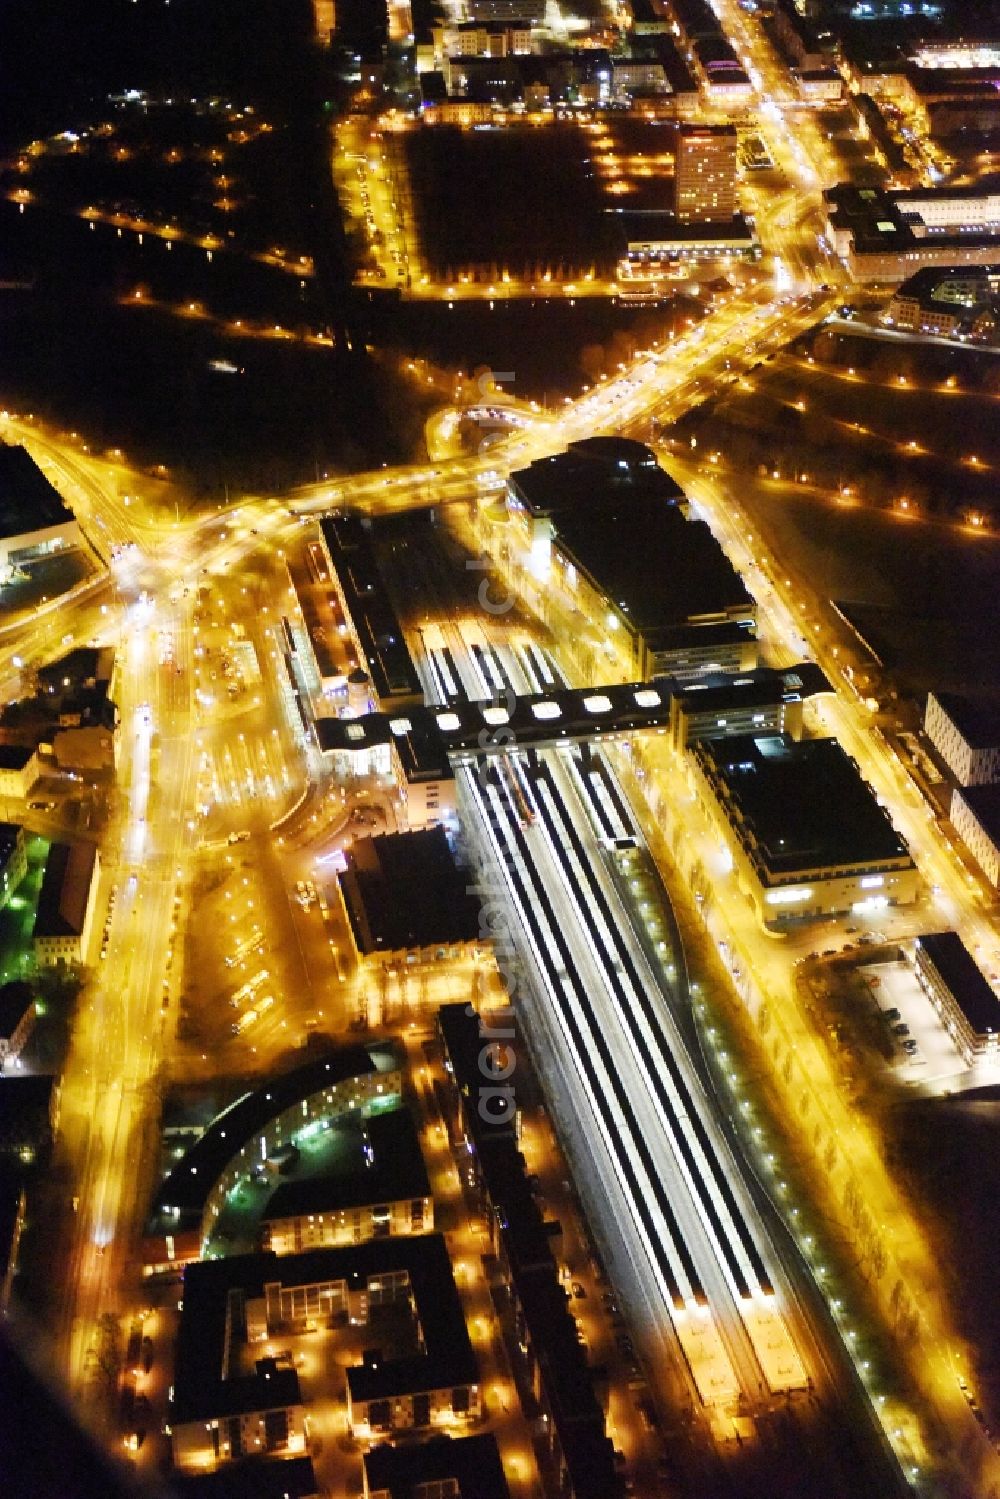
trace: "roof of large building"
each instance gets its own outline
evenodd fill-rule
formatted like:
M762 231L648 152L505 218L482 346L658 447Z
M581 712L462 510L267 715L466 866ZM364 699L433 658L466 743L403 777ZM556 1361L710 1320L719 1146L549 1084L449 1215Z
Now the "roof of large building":
M9 538L72 522L74 517L50 482L23 446L0 443L0 537Z
M456 863L443 828L439 827L357 840L347 854L347 868L338 878L358 950L366 954L423 948L475 940L479 935L479 906L474 896L469 893L469 877Z
M949 932L921 935L916 940L916 947L924 952L957 1004L973 1032L978 1035L1000 1031L1000 1000L957 933Z
M932 694L964 740L974 749L987 749L1000 747L1000 703L997 699L977 698L945 692L936 692Z
M368 1492L388 1491L391 1499L415 1499L425 1491L419 1486L450 1479L456 1481L458 1499L509 1499L509 1489L505 1478L495 1437L489 1432L463 1437L436 1436L425 1442L400 1445L381 1444L366 1452L363 1459Z
M225 1463L213 1472L201 1474L186 1474L178 1471L171 1475L172 1489L179 1499L311 1499L320 1492L311 1459L307 1457L292 1458L252 1458L239 1462Z
M767 878L793 877L798 872L880 864L908 857L908 848L853 761L834 738L795 742L786 735L767 734L700 741L694 753L737 814L737 825L744 830L749 854Z
M0 986L0 1038L9 1039L17 1028L29 1007L33 1005L35 997L34 990L29 983L19 980L13 980Z
M209 1193L231 1159L275 1118L307 1098L348 1079L391 1069L392 1063L387 1055L375 1048L353 1046L340 1048L291 1071L274 1076L246 1091L212 1120L199 1139L169 1173L157 1191L153 1209L153 1218L169 1209L179 1208L182 1213L201 1213Z
M235 1363L240 1355L235 1338L226 1338L236 1325L234 1315L247 1301L263 1297L265 1284L289 1288L343 1281L349 1290L359 1290L371 1278L395 1272L406 1272L422 1336L422 1351L400 1359L374 1357L346 1371L351 1398L361 1402L475 1383L478 1372L444 1238L439 1233L370 1240L357 1245L279 1256L269 1252L196 1262L185 1269L182 1313L175 1362L173 1418L176 1424L297 1403L301 1397L297 1372L264 1360L255 1373L224 1378L225 1348Z
M422 687L394 609L391 603L373 546L370 527L357 517L327 517L320 522L321 533L341 590L345 606L367 663L376 695L381 700L395 697L423 700Z
M370 1116L357 1126L357 1149L349 1171L285 1182L278 1186L270 1198L262 1215L262 1221L271 1222L312 1213L332 1212L351 1208L429 1196L431 1189L417 1133L410 1111L401 1108Z
M537 461L510 476L511 496L537 517L550 517L554 528L553 548L568 554L643 635L705 617L724 616L739 610L753 611L753 599L704 521L686 519L677 502L684 497L675 482L660 468L651 449L641 444L602 439L596 462L594 444L576 443L565 453Z
M97 851L95 845L84 843L65 844L55 843L50 847L40 890L33 931L33 938L62 937L79 937L83 931L87 906L96 867Z

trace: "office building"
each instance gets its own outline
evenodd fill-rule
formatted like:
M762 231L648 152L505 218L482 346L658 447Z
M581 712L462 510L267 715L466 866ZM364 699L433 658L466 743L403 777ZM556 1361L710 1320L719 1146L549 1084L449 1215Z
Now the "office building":
M965 1061L970 1066L982 1061L996 1061L1000 1055L1000 1000L956 932L945 932L919 936L914 943L914 965L920 982Z
M644 444L623 439L595 438L572 443L567 452L537 461L510 476L503 508L494 500L480 509L480 535L513 591L525 594L532 609L582 651L587 633L599 640L588 660L577 663L584 676L633 681L676 672L676 652L689 653L691 630L726 631L727 662L709 649L704 669L722 670L737 656L741 666L749 666L756 604L705 522L685 516L682 491L658 465L654 452Z
M736 212L737 131L733 126L695 126L681 125L677 133L675 153L675 208L678 219L683 223L715 221L731 222Z
M23 800L41 775L41 766L37 751L34 747L11 744L0 744L0 796L12 800Z
M692 680L674 677L656 678L656 687L670 696L670 736L674 748L681 751L695 741L746 734L784 733L797 740L802 736L804 703L811 698L834 690L819 667L808 661L786 669L759 667L744 673L733 674L719 673Z
M786 733L699 740L689 754L698 793L728 846L739 883L765 928L778 928L791 921L817 920L850 912L860 914L915 900L920 879L906 845L853 762L834 738L794 742Z
M462 950L479 947L480 933L478 903L469 892L469 876L456 863L443 828L438 828L356 840L346 856L348 866L339 877L339 886L357 953L365 958L414 964L457 957Z
M957 786L953 792L949 815L953 826L991 885L1000 888L1000 784Z
M924 731L937 753L961 786L986 785L1000 780L1000 702L974 699L956 694L931 692L928 696L925 713Z
M934 189L876 189L842 183L823 192L827 206L826 233L855 280L899 282L925 266L952 268L990 265L1000 259L1000 191L986 187L954 187Z
M384 777L395 789L399 799L396 815L398 825L412 831L456 821L455 777L433 717L417 706L403 714L365 713L353 719L321 718L315 721L315 739L325 762L339 775Z

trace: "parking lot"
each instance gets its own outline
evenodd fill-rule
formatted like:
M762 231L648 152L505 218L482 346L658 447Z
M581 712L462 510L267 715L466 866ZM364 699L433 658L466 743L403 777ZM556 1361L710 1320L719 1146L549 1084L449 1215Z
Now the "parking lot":
M892 1064L905 1081L931 1087L971 1086L974 1078L918 981L911 963L905 960L870 965L860 970L878 1006L887 1016L891 1027L905 1026L907 1031L898 1033ZM904 1045L907 1041L913 1042L909 1054Z

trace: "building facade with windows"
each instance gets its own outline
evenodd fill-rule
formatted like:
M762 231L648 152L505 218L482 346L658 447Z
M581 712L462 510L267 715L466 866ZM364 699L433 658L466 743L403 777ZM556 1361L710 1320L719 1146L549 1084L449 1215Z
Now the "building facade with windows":
M914 942L914 966L918 978L967 1065L1000 1060L1000 1000L956 932L946 932L919 936Z
M951 693L930 693L927 700L924 723L924 731L936 751L961 786L987 785L1000 780L1000 704L970 698Z

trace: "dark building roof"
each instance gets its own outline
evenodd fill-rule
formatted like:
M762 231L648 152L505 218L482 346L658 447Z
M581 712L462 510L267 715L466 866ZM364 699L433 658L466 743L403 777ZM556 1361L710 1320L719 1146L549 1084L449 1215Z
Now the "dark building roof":
M476 1382L478 1371L443 1236L435 1234L373 1240L357 1245L278 1256L269 1252L192 1263L185 1270L182 1314L176 1349L173 1418L175 1424L296 1404L302 1399L296 1370L275 1366L273 1360L261 1360L254 1374L224 1379L225 1349L238 1340L226 1335L238 1331L245 1302L262 1297L265 1285L278 1283L287 1288L342 1280L357 1290L371 1277L406 1271L422 1333L423 1352L400 1359L373 1359L347 1369L351 1397L362 1402Z
M9 538L74 521L74 515L64 504L58 493L23 446L0 443L0 537Z
M762 875L779 878L807 870L874 865L907 857L908 848L852 760L834 738L795 742L785 735L745 735L700 742L693 751L712 781L724 791L723 800L738 812L736 827Z
M0 770L21 770L27 765L35 751L34 746L27 746L8 744L0 744Z
M753 609L753 599L704 521L687 521L677 503L684 496L674 481L660 468L651 449L642 444L614 439L593 439L572 445L568 452L538 461L511 476L512 493L536 516L550 517L555 530L554 547L567 553L606 596L627 614L636 630L644 634L704 617Z
M19 825L7 822L0 822L0 868L5 867L15 852L21 830Z
M483 1082L482 1049L491 1041L493 1021L480 1024L480 1018L463 1003L453 1003L438 1008L437 1025L443 1041L448 1064L465 1104L464 1113L470 1115ZM467 1119L466 1130L478 1143L498 1137L514 1140L515 1124L514 1107L499 1107L503 1100L497 1099L497 1109L490 1108L487 1118L476 1111L476 1117ZM502 1028L496 1023L495 1030Z
M96 845L83 843L66 844L56 843L50 846L40 890L33 931L33 937L79 936L83 930L86 910L96 866Z
M320 522L321 532L342 592L345 606L366 661L378 699L397 698L423 701L423 691L400 625L388 595L372 542L371 528L356 517L327 517Z
M347 869L338 877L357 948L365 954L423 948L474 940L479 934L479 907L475 897L469 894L469 876L456 865L443 827L357 840L347 854Z
M1000 703L996 699L976 698L945 692L934 692L934 697L965 740L973 749L987 749L1000 747Z
M281 1183L270 1198L261 1218L266 1222L309 1214L430 1196L431 1190L417 1132L409 1109L402 1108L365 1118L358 1127L358 1159L350 1172L306 1178Z
M914 204L936 196L951 200L982 198L985 190L978 188L919 189L911 191L878 189L840 182L823 193L828 209L828 216L835 229L850 230L856 252L871 254L895 252L913 248L977 248L998 243L1000 236L995 230L973 230L957 225L942 228L934 227L919 238L913 228Z
M973 1032L978 1035L1000 1031L1000 1000L957 933L951 931L918 936L916 946L924 952L957 1004Z
M686 520L679 508L630 496L611 507L586 513L564 512L558 516L555 546L569 553L605 596L626 614L634 628L655 648L655 634L658 629L742 610L752 615L755 603L704 520Z
M558 1273L548 1234L514 1136L514 1096L506 1111L498 1106L496 1120L480 1111L479 1102L484 1082L482 1051L490 1036L506 1028L494 1017L485 1022L465 1005L455 1003L438 1010L438 1025L449 1065L462 1101L462 1116L467 1138L475 1153L484 1190L499 1230L512 1284L561 1449L575 1499L607 1499L618 1491L611 1443L606 1434L603 1413L595 1393L592 1377Z
M172 1488L178 1499L312 1499L319 1491L312 1460L307 1457L286 1459L251 1458L241 1462L226 1463L212 1473L189 1475L176 1471L172 1476Z
M506 1482L495 1437L488 1432L458 1438L436 1436L426 1442L393 1446L386 1444L377 1446L365 1453L363 1461L368 1490L374 1492L387 1490L392 1499L414 1499L419 1485L450 1479L456 1480L461 1499L509 1499L509 1489Z
M434 717L417 706L408 708L401 714L371 713L356 719L316 718L314 725L317 742L322 752L354 751L392 742L408 781L417 783L423 780L452 778L453 774L448 758L446 746L438 730Z
M27 1011L34 1002L35 992L28 982L13 980L0 986L0 1037L7 1039L11 1037Z
M195 1144L172 1169L156 1193L153 1210L154 1219L169 1209L179 1208L182 1214L201 1214L208 1195L230 1160L274 1119L303 1100L352 1077L364 1076L389 1067L383 1054L360 1046L344 1047L286 1073L277 1075L249 1090L215 1117Z
M0 1140L9 1148L17 1148L22 1144L37 1146L44 1144L49 1137L52 1102L57 1080L53 1075L23 1074L0 1075Z

